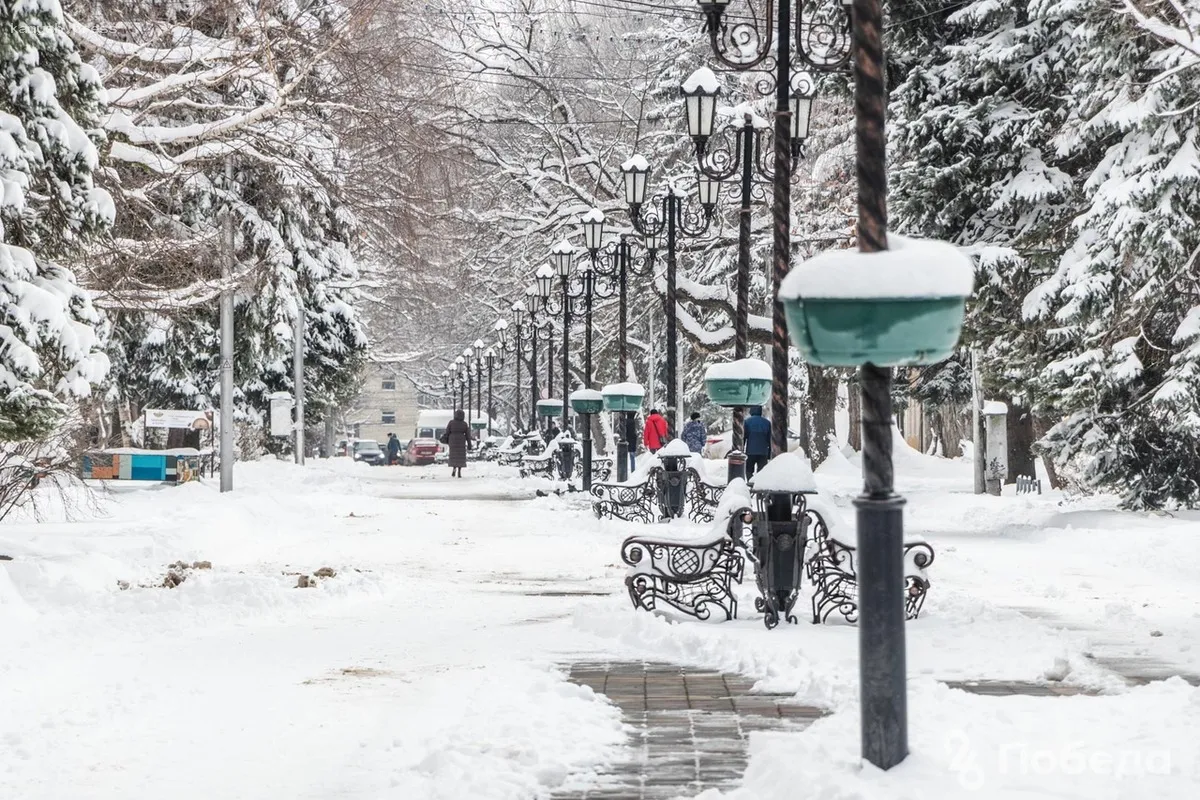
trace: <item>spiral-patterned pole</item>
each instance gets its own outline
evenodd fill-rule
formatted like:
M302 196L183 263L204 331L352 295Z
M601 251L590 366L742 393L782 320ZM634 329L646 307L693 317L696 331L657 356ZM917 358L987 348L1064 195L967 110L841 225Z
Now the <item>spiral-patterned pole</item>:
M667 227L666 296L666 375L667 419L670 436L678 436L677 417L676 374L678 361L677 342L677 264L676 259L677 237L677 215L681 213L680 201L671 187L665 199Z
M863 463L864 492L857 500L860 679L861 705L861 742L863 758L884 770L903 761L908 752L906 682L902 499L893 492L891 370L868 363L861 367ZM884 55L882 41L882 12L880 0L853 0L858 200L858 241L861 254L887 251L886 167Z
M791 3L778 2L776 69L776 103L774 137L773 236L773 282L776 295L790 269L791 151L791 115L789 101L791 62ZM783 307L777 298L773 306L771 427L772 437L772 456L787 452L788 406L788 359L789 341Z

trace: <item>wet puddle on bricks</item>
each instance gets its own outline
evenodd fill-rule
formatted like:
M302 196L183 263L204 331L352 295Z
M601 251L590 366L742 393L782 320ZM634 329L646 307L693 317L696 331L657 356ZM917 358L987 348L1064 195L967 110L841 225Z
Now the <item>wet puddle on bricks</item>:
M570 679L606 696L621 709L625 723L633 729L625 756L609 768L593 788L554 794L555 800L667 800L683 794L690 796L710 788L727 789L738 785L746 768L748 737L755 731L800 731L825 714L822 709L796 704L790 695L751 693L753 681L738 675L647 661L577 663L570 666Z

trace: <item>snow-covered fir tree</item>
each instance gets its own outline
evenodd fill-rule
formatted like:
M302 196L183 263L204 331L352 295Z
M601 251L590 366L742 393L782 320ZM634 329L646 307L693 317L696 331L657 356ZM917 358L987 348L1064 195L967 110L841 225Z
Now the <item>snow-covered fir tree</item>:
M103 134L96 128L104 93L96 71L82 62L68 34L58 0L1 0L0 5L0 137L0 319L0 441L42 436L58 422L70 401L86 397L108 369L98 332L102 321L69 268L70 258L113 221L113 204L107 192L93 185Z
M1128 3L1120 14L1104 3L1082 3L1072 35L1078 44L1078 70L1069 117L1057 139L1059 150L1077 158L1096 158L1082 186L1084 205L1068 231L1068 245L1053 275L1027 297L1026 315L1054 323L1053 337L1064 350L1042 368L1043 386L1064 418L1049 432L1045 443L1058 461L1074 465L1086 486L1117 492L1130 507L1200 506L1200 282L1200 153L1195 142L1200 125L1200 56L1192 33L1200 22L1200 2L1142 6Z
M145 404L186 407L216 403L219 379L217 299L222 288L222 259L231 252L236 290L235 403L241 417L258 420L272 391L292 389L291 344L298 313L306 315L306 376L310 418L319 419L352 379L366 342L358 314L357 266L352 253L355 219L340 198L346 165L333 118L338 77L328 54L348 28L347 11L335 2L303 5L205 0L165 3L124 0L99 7L80 2L71 32L105 75L111 106L103 124L110 136L121 212L114 247L99 258L92 279L105 289L114 320L113 353L115 384L121 394ZM223 225L228 217L232 230L232 252Z

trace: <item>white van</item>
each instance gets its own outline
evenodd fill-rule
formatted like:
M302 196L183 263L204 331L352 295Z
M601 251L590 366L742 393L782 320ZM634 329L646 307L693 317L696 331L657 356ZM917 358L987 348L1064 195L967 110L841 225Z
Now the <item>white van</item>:
M407 463L418 465L434 463L438 454L446 452L446 446L441 444L440 440L454 414L453 410L420 410L418 414L416 426L406 453Z

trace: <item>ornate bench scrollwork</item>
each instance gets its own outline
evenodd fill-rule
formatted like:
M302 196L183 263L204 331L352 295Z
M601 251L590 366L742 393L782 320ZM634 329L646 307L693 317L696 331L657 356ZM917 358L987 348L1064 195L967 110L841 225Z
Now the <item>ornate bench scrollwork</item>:
M644 479L637 483L618 483L594 482L591 487L593 511L598 518L613 518L633 522L649 524L655 520L656 504L656 495L649 480Z
M653 612L661 603L701 620L710 619L714 607L723 612L726 620L736 617L737 601L732 584L741 582L745 559L728 535L721 535L708 542L695 543L673 542L631 537L622 544L622 558L631 568L626 584L633 606Z
M704 523L713 522L716 512L726 487L708 483L695 467L688 467L686 471L686 484L687 516L690 521L696 523Z
M856 547L831 536L825 517L811 508L807 513L812 517L811 538L812 553L806 564L806 572L814 591L812 599L813 623L824 623L835 613L850 624L858 622ZM905 605L906 619L913 620L919 616L930 586L925 570L934 560L934 549L925 541L913 540L904 544Z

